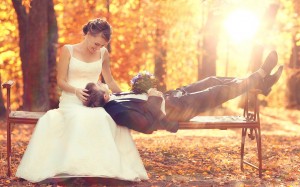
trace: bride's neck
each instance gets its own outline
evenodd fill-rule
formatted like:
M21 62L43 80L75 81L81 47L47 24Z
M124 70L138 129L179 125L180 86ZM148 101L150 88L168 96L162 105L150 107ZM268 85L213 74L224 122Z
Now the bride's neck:
M88 45L86 40L83 41L78 44L78 46L79 50L83 53L86 54L90 54L88 55L94 54L89 50Z

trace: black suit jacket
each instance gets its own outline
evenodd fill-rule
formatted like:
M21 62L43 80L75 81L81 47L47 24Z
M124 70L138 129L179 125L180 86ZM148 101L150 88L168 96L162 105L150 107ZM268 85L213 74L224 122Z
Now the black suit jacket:
M162 97L150 96L149 95L148 100L145 100L129 98L118 99L110 101L104 105L104 109L110 114L113 119L118 125L125 126L136 131L144 133L149 134L156 130L160 127L165 123L165 114L161 111Z

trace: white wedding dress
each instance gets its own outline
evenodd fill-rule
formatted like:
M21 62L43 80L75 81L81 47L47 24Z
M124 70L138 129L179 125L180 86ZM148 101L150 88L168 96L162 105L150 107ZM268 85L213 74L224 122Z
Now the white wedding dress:
M107 112L102 108L90 108L83 106L80 100L73 94L62 92L60 100L59 108L48 111L38 122L36 126L33 134L16 173L17 177L25 179L32 182L36 182L55 177L63 178L68 177L102 177L133 181L138 181L148 179L146 171L128 128L117 126ZM90 63L84 62L73 57L73 49L71 45L67 45L71 55L68 73L68 83L74 87L83 88L89 82L97 82L100 73L102 68L102 58L97 61ZM101 56L103 56L104 48L101 48Z

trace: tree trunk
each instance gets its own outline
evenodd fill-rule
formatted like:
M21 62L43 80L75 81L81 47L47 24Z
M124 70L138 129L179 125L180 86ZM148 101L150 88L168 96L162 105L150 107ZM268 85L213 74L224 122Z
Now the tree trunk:
M155 65L154 74L157 79L159 83L157 89L163 92L167 91L166 90L166 83L165 79L166 73L166 58L167 52L165 46L162 42L163 41L162 38L164 34L164 31L158 28L157 28L156 32L156 36L155 41L157 48L156 46L155 59Z
M249 62L248 69L249 72L253 72L257 70L258 70L261 65L263 60L263 56L264 48L263 46L258 44L254 44L253 48L252 46L251 54Z
M204 28L203 45L203 54L201 64L198 68L199 68L198 73L198 79L200 80L207 77L216 75L216 67L217 51L217 47L219 39L219 33L221 24L220 23L220 16L215 14L212 12L210 12L205 26Z
M292 108L300 108L300 54L300 46L296 44L300 41L296 39L296 33L293 38L293 44L292 53L290 59L290 61L288 65L291 70L289 74L290 76L287 77L287 90L286 94L287 100L287 107Z
M23 109L35 111L44 111L50 109L49 94L49 88L53 89L50 85L53 83L53 79L55 72L55 59L56 53L55 44L57 40L57 25L54 13L52 0L31 0L31 7L29 13L26 13L25 7L22 4L22 0L12 0L14 7L16 11L19 25L20 47L20 53L22 64L24 92L23 99Z
M293 70L292 75L288 77L287 82L287 100L288 102L287 107L290 108L295 108L300 109L300 70Z
M295 38L297 37L295 36L299 33L295 33L293 36L293 43L292 52L290 57L290 61L289 62L288 67L292 69L299 69L300 67L300 48L299 44L298 44L300 40Z
M58 29L56 17L53 2L52 0L48 2L48 52L48 56L49 76L49 87L48 91L49 95L49 101L50 107L51 109L59 107L58 106L58 97L56 75L56 59L57 51L58 33Z

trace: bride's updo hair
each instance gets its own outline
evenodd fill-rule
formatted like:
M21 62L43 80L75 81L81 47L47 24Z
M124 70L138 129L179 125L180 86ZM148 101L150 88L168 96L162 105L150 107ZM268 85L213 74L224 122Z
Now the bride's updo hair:
M93 36L95 36L99 34L108 42L110 41L111 37L112 29L110 25L106 20L101 18L97 18L97 19L90 20L87 24L83 26L83 34L85 35L89 34Z

